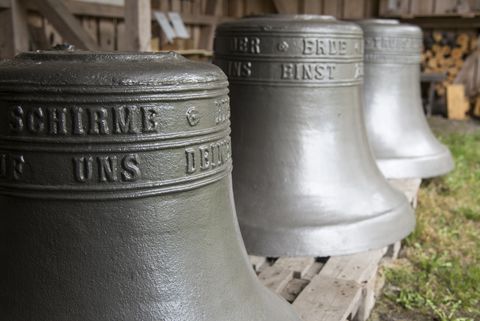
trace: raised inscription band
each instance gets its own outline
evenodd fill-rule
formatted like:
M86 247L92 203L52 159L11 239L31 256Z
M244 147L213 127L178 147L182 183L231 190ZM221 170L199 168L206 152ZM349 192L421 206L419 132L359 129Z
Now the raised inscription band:
M229 127L230 110L228 97L225 90L222 95L184 101L128 101L121 103L107 101L93 104L71 101L67 103L52 102L44 103L12 98L0 101L0 194L34 197L66 199L106 199L140 197L190 189L213 182L226 176L231 171ZM52 176L52 169L59 174Z
M342 62L319 60L313 60L275 61L271 59L250 61L250 60L239 59L235 60L219 58L215 57L215 63L228 75L230 83L245 83L249 84L260 83L273 86L278 85L294 86L299 85L316 86L320 87L329 86L348 86L361 84L363 79L363 64L361 60L354 62Z
M365 39L365 63L383 63L406 64L419 64L421 58L420 54L422 46L422 38L374 36L370 37L368 35Z
M155 142L166 141L207 134L222 130L227 126L230 113L228 97L224 94L213 98L196 99L187 101L165 102L137 102L84 104L72 102L66 103L51 103L45 104L12 100L0 101L0 140L33 143L37 142L46 143L71 144L86 143L99 144L103 143L112 144L130 142Z
M276 57L280 58L285 57L293 58L297 57L326 58L334 58L340 60L358 59L362 57L363 49L363 41L361 37L356 36L320 37L313 35L308 37L302 36L274 36L270 34L266 35L252 35L230 34L226 35L222 33L215 38L215 55L221 55L251 57Z
M135 145L130 146L127 151L97 151L94 145L91 150L73 151L52 150L48 152L23 145L19 147L0 145L0 194L34 197L66 199L99 199L140 197L192 189L219 180L231 172L231 147L229 129L216 134L185 141L177 146L161 146L156 149L143 150ZM57 175L52 175L46 168L55 168Z

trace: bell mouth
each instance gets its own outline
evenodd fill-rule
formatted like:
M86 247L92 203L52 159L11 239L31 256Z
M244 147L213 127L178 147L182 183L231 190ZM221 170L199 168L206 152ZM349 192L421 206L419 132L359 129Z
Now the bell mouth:
M361 24L376 24L393 25L399 25L400 23L400 21L396 19L368 19L360 21Z

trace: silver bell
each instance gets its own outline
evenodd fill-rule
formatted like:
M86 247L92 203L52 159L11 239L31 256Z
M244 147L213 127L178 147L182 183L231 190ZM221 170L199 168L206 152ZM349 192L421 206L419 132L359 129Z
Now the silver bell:
M362 31L356 24L339 21L332 17L304 15L271 15L244 19L219 25L216 33L214 62L222 68L229 78L232 113L232 147L235 163L233 174L237 211L241 229L247 249L250 253L264 256L303 255L325 256L347 254L385 246L406 236L414 227L415 220L412 210L405 197L390 186L378 169L371 153L365 131L362 111L363 47Z
M370 142L379 167L385 176L389 178L410 178L419 177L424 178L442 175L452 170L454 165L449 150L436 139L429 128L422 106L420 87L420 54L422 46L422 32L420 28L412 25L402 24L395 20L383 20L375 19L360 22L365 38L365 82L364 86L365 118L368 136Z

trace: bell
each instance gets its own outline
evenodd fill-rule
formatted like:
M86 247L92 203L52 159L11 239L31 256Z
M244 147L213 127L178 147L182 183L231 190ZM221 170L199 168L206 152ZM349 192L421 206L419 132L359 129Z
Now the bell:
M216 66L187 60L177 54L129 53L95 53L76 51L47 51L20 54L14 60L0 63L0 216L1 250L0 319L12 321L119 320L160 321L265 320L300 321L289 305L260 284L248 262L237 224L231 187L231 170L229 112L226 77Z
M241 230L248 253L265 256L323 256L347 254L385 246L405 237L413 229L415 220L412 210L403 194L393 189L379 172L369 148L363 121L361 94L363 59L363 43L362 30L355 24L336 20L332 17L305 15L272 15L261 17L252 17L220 25L216 32L214 62L223 69L229 78L232 113L232 152L236 161L233 173L233 185Z
M364 86L365 116L368 137L379 167L383 174L389 178L412 178L417 177L424 178L437 176L445 174L453 169L453 162L449 150L436 139L430 130L423 111L420 88L420 56L422 45L422 32L420 28L412 25L401 24L396 20L386 20L374 19L360 22L365 36L365 82Z

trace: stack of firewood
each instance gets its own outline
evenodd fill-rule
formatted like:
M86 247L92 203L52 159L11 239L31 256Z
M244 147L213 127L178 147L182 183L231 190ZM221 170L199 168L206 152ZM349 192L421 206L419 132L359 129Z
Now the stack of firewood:
M435 85L436 93L440 96L445 96L447 85L452 84L457 75L461 69L467 56L477 48L477 34L472 32L448 32L434 31L429 33L425 33L424 46L424 50L422 54L422 71L427 72L445 73L447 77L443 82Z

